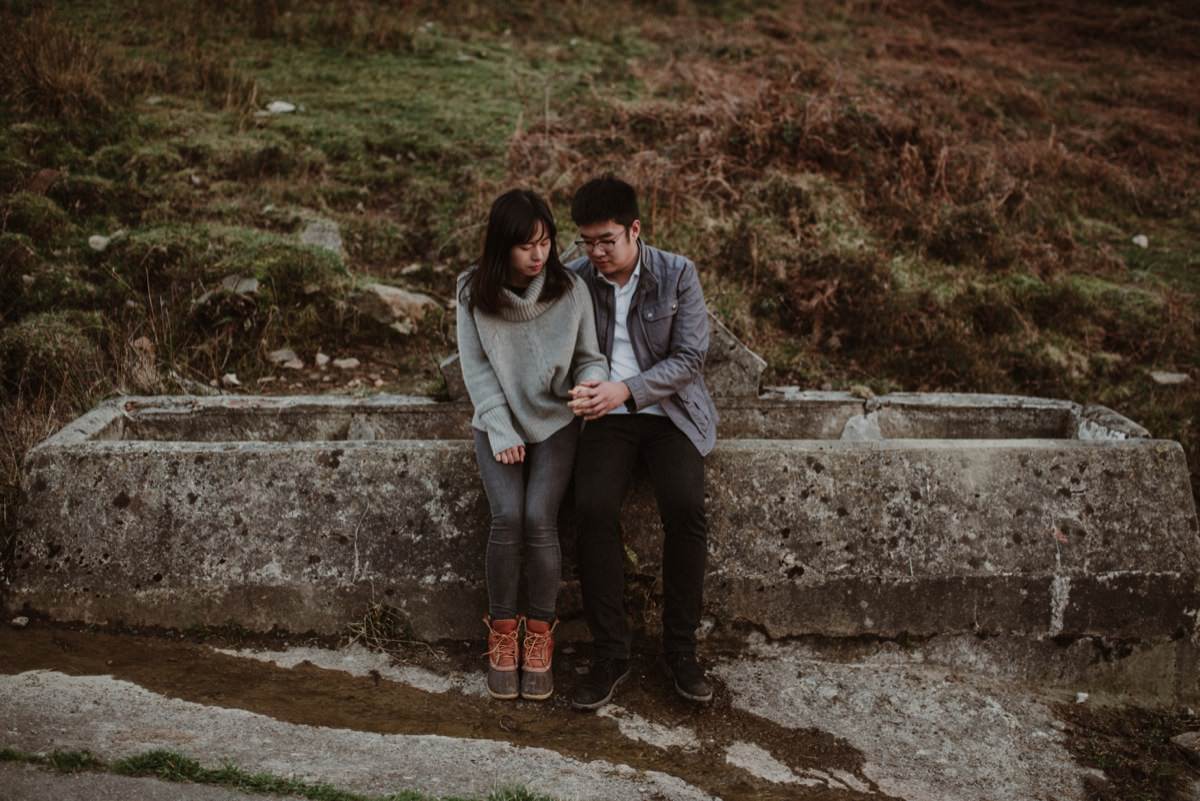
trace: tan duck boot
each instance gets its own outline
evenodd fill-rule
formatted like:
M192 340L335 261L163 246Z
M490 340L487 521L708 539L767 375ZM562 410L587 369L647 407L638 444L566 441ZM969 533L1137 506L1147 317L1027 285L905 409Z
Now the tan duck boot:
M482 620L489 629L487 654L488 661L487 690L493 698L506 700L518 698L519 692L518 653L518 619L502 619L494 620L486 617Z
M557 619L553 624L533 619L526 619L521 662L520 696L528 700L545 700L553 694L552 660L554 645L553 632L558 623Z

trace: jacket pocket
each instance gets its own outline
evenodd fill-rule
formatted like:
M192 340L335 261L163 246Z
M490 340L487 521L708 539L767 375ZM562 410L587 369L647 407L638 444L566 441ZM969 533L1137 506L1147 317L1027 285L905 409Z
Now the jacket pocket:
M678 310L678 301L672 300L644 308L639 313L647 338L647 344L652 353L658 358L664 358L669 347L673 323Z

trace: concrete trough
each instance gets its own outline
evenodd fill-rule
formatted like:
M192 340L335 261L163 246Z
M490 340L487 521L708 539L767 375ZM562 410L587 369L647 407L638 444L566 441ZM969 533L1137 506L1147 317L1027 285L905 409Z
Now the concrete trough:
M709 461L710 568L706 588L707 624L720 635L758 631L772 637L911 638L962 635L1067 643L1080 639L1191 649L1199 603L1200 540L1183 451L1109 410L1053 400L979 395L895 395L871 398L779 388L721 401L721 441ZM32 450L27 457L24 503L14 552L3 568L9 612L27 611L62 620L179 628L231 624L249 629L338 632L380 603L399 611L414 638L478 637L486 597L483 568L488 511L468 438L468 405L392 395L371 397L124 397L105 403ZM659 595L659 523L649 492L634 492L625 511L631 607L653 629ZM569 509L562 534L567 558L562 614L579 614Z

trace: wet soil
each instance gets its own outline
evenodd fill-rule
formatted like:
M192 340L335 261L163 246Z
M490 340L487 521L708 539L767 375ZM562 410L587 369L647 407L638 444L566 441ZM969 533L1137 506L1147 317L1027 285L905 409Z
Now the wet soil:
M557 693L549 702L503 702L451 693L432 694L378 676L356 677L304 663L289 669L255 660L216 653L205 643L168 637L110 633L39 624L23 630L0 629L0 674L47 668L72 675L110 675L166 696L213 706L243 709L291 723L393 734L427 734L506 741L515 745L543 747L580 760L601 759L639 769L664 771L724 800L863 799L868 795L850 790L771 784L725 762L725 747L735 741L754 742L801 775L808 769L847 771L876 792L870 798L887 798L862 774L863 754L844 741L820 730L791 730L731 707L729 696L720 687L712 704L702 708L678 698L653 659L635 659L634 674L622 687L617 700L622 707L660 725L691 727L699 738L696 750L662 749L622 736L615 720L572 710L567 697L583 655L568 653L555 660ZM466 645L441 648L413 659L442 670L478 666L480 658Z
M1090 705L1060 704L1055 707L1056 715L1067 724L1067 747L1079 763L1103 771L1106 782L1088 776L1084 781L1089 801L1123 801L1128 798L1163 801L1186 801L1196 798L1190 787L1200 779L1200 766L1192 762L1184 751L1171 742L1171 738L1184 732L1200 730L1200 720L1192 710L1158 710L1133 707L1094 707Z

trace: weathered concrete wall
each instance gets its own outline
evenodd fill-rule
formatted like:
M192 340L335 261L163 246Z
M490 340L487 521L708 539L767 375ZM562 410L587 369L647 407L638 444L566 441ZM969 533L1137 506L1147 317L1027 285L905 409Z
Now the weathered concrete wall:
M462 609L483 609L483 558L487 510L469 444L460 440L463 408L412 400L305 399L298 403L241 398L176 401L124 400L84 417L30 454L21 529L10 577L9 603L61 618L184 627L233 621L250 628L337 631L375 600L405 610L418 637L473 636L477 622ZM856 441L747 439L722 442L708 463L711 567L707 590L709 612L719 625L742 620L775 635L883 636L1015 632L1038 636L1169 637L1194 631L1200 542L1181 448L1164 441L992 440ZM777 436L798 428L832 437L864 403L847 397L792 398L796 421L783 425L787 405L780 397L740 406L746 431ZM631 496L626 516L634 572L652 595L659 556L657 514L647 491ZM918 401L875 409L901 408L912 429L929 406ZM968 413L962 398L949 407L952 421ZM565 612L579 601L568 583Z

